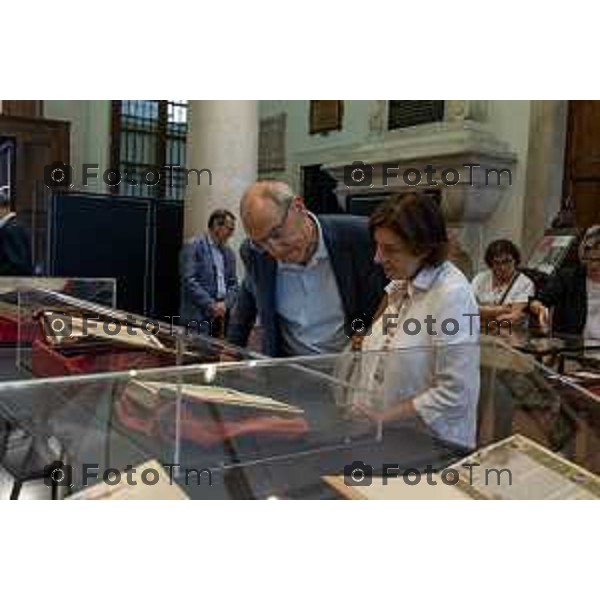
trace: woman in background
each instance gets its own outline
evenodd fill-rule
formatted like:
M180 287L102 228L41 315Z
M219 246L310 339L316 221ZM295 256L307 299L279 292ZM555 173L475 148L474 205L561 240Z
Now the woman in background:
M529 301L536 291L531 279L517 270L521 262L520 252L514 243L506 239L498 239L489 244L486 250L484 259L488 269L477 274L472 282L472 288L478 303L482 322L486 323L491 320L517 322L522 321Z
M530 304L530 311L538 320L544 330L549 325L550 317L549 309L553 309L552 327L554 334L581 335L589 339L600 339L600 226L596 225L587 230L579 247L579 262L576 266L560 270L553 276Z

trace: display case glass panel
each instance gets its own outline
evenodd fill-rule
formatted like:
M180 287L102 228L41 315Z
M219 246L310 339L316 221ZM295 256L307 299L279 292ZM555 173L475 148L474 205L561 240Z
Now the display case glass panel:
M62 461L68 466L68 485L60 489L71 493L84 490L107 475L123 478L135 467L156 460L190 498L340 498L345 496L327 482L330 477L348 477L351 486L368 485L371 477L381 477L391 465L396 472L442 470L475 451L517 434L593 473L600 474L600 405L596 395L492 337L477 345L437 346L368 353L208 364L27 382L13 382L0 385L0 416L30 439L29 468L25 459L17 466L4 456L10 472L21 473ZM382 411L408 400L434 393L441 422L425 410L401 418L381 420ZM380 387L372 376L381 361L386 365L385 388ZM444 427L440 424L458 422L462 427ZM472 428L473 444L465 445Z
M219 362L224 356L238 361L251 355L246 351L230 345L223 340L185 330L172 324L122 311L93 302L78 299L68 295L47 289L25 289L18 292L19 323L33 332L31 344L21 344L17 356L18 369L36 377L56 377L147 368L170 367L192 363Z
M64 293L72 297L110 307L116 307L116 281L111 278L65 278L43 277L0 277L0 344L16 346L20 341L24 344L31 343L35 328L31 322L24 322L19 328L19 309L18 296L19 290L40 289Z

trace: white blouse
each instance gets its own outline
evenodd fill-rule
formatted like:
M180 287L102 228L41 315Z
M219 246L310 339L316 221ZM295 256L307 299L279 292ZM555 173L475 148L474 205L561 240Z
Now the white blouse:
M491 270L485 270L476 275L471 284L476 298L479 303L483 305L499 305L505 294L509 284L494 288L493 283L493 275ZM520 273L515 280L502 304L527 303L530 297L534 296L535 291L534 284L531 279L522 273Z
M357 394L354 398L384 409L412 398L418 414L436 435L442 439L470 448L475 446L477 413L480 382L479 357L479 310L468 280L452 263L446 261L437 267L423 269L408 286L405 300L394 298L393 292L396 282L392 282L387 288L390 304L382 316L373 326L371 335L364 339L358 387L371 392L363 395ZM389 347L387 353L375 352ZM400 301L401 306L394 305L394 300Z

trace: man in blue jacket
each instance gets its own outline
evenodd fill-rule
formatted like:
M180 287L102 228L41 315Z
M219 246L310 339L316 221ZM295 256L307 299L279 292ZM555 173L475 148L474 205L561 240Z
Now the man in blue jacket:
M187 327L189 331L200 331L218 337L223 337L229 310L234 304L238 286L236 271L236 259L233 250L227 246L227 242L235 230L235 216L228 210L216 210L209 217L207 234L194 238L184 245L180 256L181 292L180 324Z
M369 324L384 295L385 278L380 267L374 263L374 246L369 233L367 221L360 217L342 215L317 217L306 209L302 198L294 194L290 187L279 181L261 181L251 186L243 196L240 205L240 213L248 238L239 250L247 270L228 327L228 341L244 347L258 315L263 330L262 352L272 356L288 356L341 351L364 324Z

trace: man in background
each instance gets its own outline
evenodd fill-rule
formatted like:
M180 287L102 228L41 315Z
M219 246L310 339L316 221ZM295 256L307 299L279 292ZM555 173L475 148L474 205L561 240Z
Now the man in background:
M181 286L181 300L180 317L184 326L191 330L197 330L215 337L223 337L225 330L228 313L235 301L238 287L235 253L227 244L235 229L235 217L230 211L219 209L211 214L208 221L208 233L194 238L184 245L180 258Z
M10 200L8 189L0 187L0 276L31 276L33 272L30 239L28 232L18 221L15 213L11 211Z

